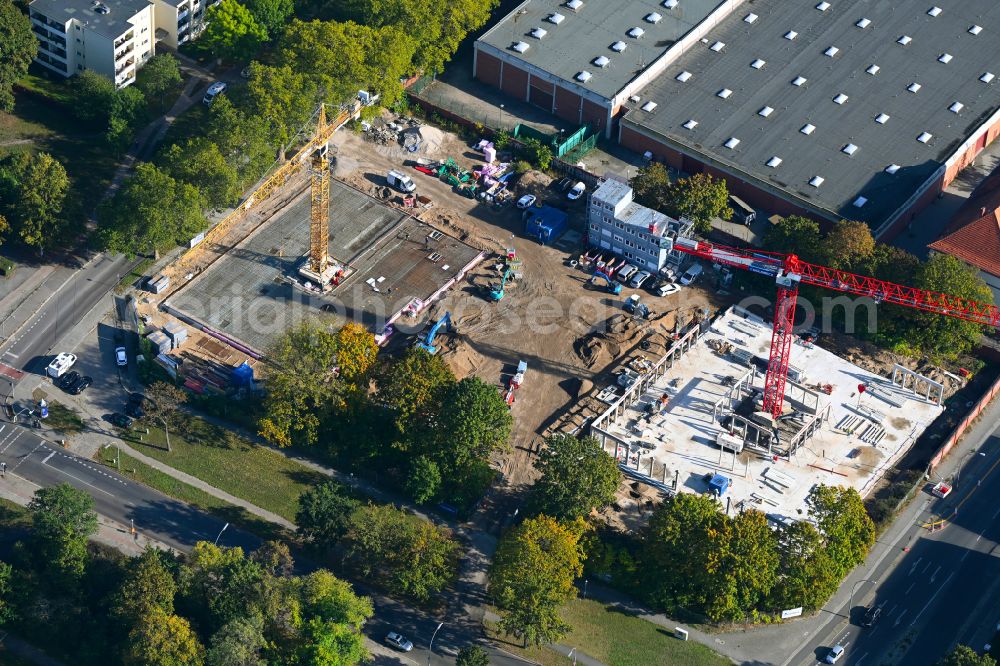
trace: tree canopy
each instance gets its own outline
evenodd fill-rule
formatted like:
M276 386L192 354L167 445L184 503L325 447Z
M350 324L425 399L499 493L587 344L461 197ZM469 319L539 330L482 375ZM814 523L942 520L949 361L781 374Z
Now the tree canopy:
M226 160L216 144L204 138L197 138L186 141L183 146L175 144L165 151L160 159L163 170L176 180L196 187L200 192L208 208L222 209L232 206L238 201L240 194L239 179L237 169Z
M268 37L266 28L260 24L247 7L234 0L222 0L217 4L209 7L206 13L206 28L198 41L199 45L206 49L211 53L227 60L244 60L254 55Z
M267 39L276 39L284 29L288 20L294 12L294 0L246 0L245 5L256 21L266 31Z
M182 81L179 60L172 54L168 52L162 52L155 55L144 64L137 74L136 85L144 94L148 98L156 98L161 105L166 95L177 91Z
M36 154L16 153L0 161L0 199L7 222L23 244L41 251L52 246L67 229L66 221L61 215L69 186L69 179L64 167L48 153L42 152Z
M733 213L728 204L728 191L725 180L713 178L710 174L700 173L671 182L666 167L657 163L652 163L640 169L630 182L633 189L635 200L640 204L666 213L675 217L686 217L692 221L697 232L706 235L711 229L711 219L718 217L728 221Z
M312 487L300 496L296 519L298 533L309 543L321 551L329 550L345 535L349 527L351 515L359 506L359 502L350 496L343 485L330 480Z
M559 519L569 519L588 516L595 509L600 510L612 502L621 480L621 473L614 458L606 453L595 438L588 436L580 438L565 434L558 434L548 437L535 465L542 475L532 488L531 505L533 511Z
M13 86L15 82L26 74L29 66L37 52L38 43L32 31L31 24L26 14L17 8L11 0L0 0L0 111L10 112L14 107Z
M56 485L37 490L29 505L33 528L32 537L36 555L50 563L56 574L65 579L78 579L83 573L88 559L87 542L90 536L96 532L98 524L93 497L65 483Z
M973 649L965 645L958 645L936 662L936 666L996 666L997 662L993 657L987 654L980 655Z

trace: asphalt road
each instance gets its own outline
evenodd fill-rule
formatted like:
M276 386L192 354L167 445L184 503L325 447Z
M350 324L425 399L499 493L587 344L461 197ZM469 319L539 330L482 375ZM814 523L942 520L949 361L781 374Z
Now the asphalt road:
M75 326L117 283L137 262L124 256L111 257L102 253L98 258L84 267L62 288L56 292L36 314L32 317L4 347L0 357L1 362L31 374L44 375L45 368L53 356L61 351L58 347L61 338Z
M851 666L878 666L882 664L931 665L956 644L963 643L980 651L991 638L1000 616L1000 501L1000 426L996 427L980 446L965 459L952 495L940 501L927 493L916 501L927 503L915 526L905 531L896 547L855 585L854 600L836 611L838 616L785 663L791 665L813 664L823 659L831 646L839 643L847 649L839 664ZM882 617L874 628L859 627L865 608L874 604L882 608ZM952 519L933 532L919 524L952 515Z

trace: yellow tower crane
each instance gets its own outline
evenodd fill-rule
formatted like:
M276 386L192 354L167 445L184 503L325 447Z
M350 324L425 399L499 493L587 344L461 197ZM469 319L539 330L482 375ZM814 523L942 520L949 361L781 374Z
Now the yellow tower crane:
M311 173L311 202L309 267L316 275L323 276L326 271L329 261L328 249L329 245L329 219L330 173L327 142L323 142L317 147L312 156ZM324 136L326 127L325 106L321 104L317 121L316 136Z

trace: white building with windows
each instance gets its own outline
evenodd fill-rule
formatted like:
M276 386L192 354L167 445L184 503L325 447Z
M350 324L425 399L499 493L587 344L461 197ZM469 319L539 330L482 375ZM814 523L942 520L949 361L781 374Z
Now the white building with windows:
M668 264L679 265L684 257L676 250L669 251L661 246L661 239L677 235L690 236L692 224L685 219L677 220L655 210L639 205L633 201L633 190L628 184L612 179L607 179L591 194L588 204L588 240L590 245L613 252L641 270L656 272Z
M206 9L216 4L222 0L155 0L156 41L176 50L181 45L196 38L205 28Z
M155 52L155 16L153 0L33 0L29 6L29 14L39 47L35 62L68 78L84 70L92 70L113 80L119 88L129 85L135 81L136 72Z

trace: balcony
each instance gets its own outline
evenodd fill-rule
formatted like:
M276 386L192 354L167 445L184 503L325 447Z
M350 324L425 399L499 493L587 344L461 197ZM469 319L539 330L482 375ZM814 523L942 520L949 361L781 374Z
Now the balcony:
M121 75L132 67L135 63L134 58L131 58L120 67L115 70L116 77Z
M127 42L131 41L134 36L134 32L130 32L125 35L120 38L121 39L116 40L114 44L114 48L117 49Z
M53 46L47 42L41 41L37 44L39 44L40 49L63 60L67 60L67 52L63 49Z
M117 87L121 88L127 85L132 82L135 78L135 74L134 70L128 70L125 74L120 76L116 76L115 83Z
M130 43L127 47L116 53L114 59L116 63L128 54L134 51L134 44Z
M189 9L185 9L184 11L178 13L178 24L182 23L189 15L190 14L190 10Z
M61 73L66 74L68 70L68 64L50 57L41 52L36 55L36 60Z

